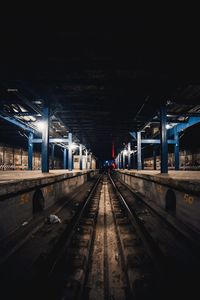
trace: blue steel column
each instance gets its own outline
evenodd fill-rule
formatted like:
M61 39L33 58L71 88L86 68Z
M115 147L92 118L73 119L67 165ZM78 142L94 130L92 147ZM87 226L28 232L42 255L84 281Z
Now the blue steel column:
M175 141L174 150L175 166L175 170L179 170L180 159L179 156L179 134L176 127L174 129L174 139Z
M167 111L165 106L162 106L160 110L160 119L161 125L160 123L161 139L161 173L168 173L168 148L167 135L167 131L166 127L167 123Z
M90 159L90 169L92 169L92 154L91 152Z
M117 169L121 168L119 166L119 155L118 153L117 160Z
M153 146L153 169L156 170L156 148L157 147Z
M72 171L72 133L69 133L68 138L69 142L67 143L69 143L68 152L68 170L71 171Z
M119 153L119 169L121 169L121 153Z
M88 168L88 152L86 148L86 171Z
M79 150L80 164L80 170L82 170L82 144L80 144L79 146Z
M51 157L52 165L52 169L54 169L54 163L55 155L54 157L55 150L54 152L55 148L55 144L52 144L51 147L52 147L51 150Z
M123 151L123 168L124 170L126 166L124 165L126 164L125 159L126 161L125 156L125 151Z
M43 117L44 127L42 133L42 172L49 172L49 108L47 107L46 106L43 110Z
M67 169L67 150L68 149L64 148L63 155L63 168L66 169Z
M33 167L32 165L33 151L33 141L32 143L33 139L33 133L29 133L28 142L28 170L32 170L32 166Z
M142 168L141 152L141 132L137 132L137 170L141 170Z
M128 143L128 168L130 171L131 167L131 145L132 144Z

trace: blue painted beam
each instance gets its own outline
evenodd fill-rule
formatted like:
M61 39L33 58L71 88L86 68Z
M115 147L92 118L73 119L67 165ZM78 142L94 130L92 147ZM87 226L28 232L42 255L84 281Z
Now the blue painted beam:
M122 157L122 168L125 169L125 152L123 150Z
M80 144L79 146L79 150L80 164L80 170L82 170L82 144Z
M158 139L141 139L141 143L144 144L159 144L162 142ZM175 144L175 140L171 139L168 139L167 142L169 144Z
M161 173L165 173L164 174L168 173L168 150L167 135L167 131L166 127L167 123L167 111L165 106L162 106L160 110L160 118L161 122L160 126L161 136Z
M92 169L92 154L90 154L90 169Z
M131 167L131 143L128 143L128 168L130 171Z
M65 147L63 150L63 168L66 169L67 169L67 150Z
M69 133L68 136L68 141L69 139L68 144L68 170L71 171L72 171L73 166L72 165L72 133Z
M131 136L132 136L134 140L137 140L136 132L129 132Z
M68 144L68 141L70 140L63 138L50 138L49 141L49 143L63 143ZM33 141L33 143L42 143L42 139L38 138L34 138Z
M119 161L120 155L118 153L117 160L117 169L120 169L120 166Z
M177 134L178 133L185 130L186 129L198 123L200 123L200 117L189 117L188 121L185 123L180 123L176 125L177 130ZM170 129L169 128L167 132L168 136L169 137L174 136L174 127Z
M142 166L141 153L141 133L139 130L137 133L137 170L142 170Z
M49 109L48 107L44 107L43 112L43 117L44 127L42 131L42 172L47 173L49 172Z
M175 165L175 170L179 170L180 161L179 152L179 134L177 130L177 127L175 127L174 130L174 138L176 143L175 143L174 147L174 151Z
M153 169L156 170L156 146L154 146L153 149Z
M30 132L28 138L28 170L32 170L33 166L33 144L32 142L33 138L33 134L34 133Z
M6 116L0 115L0 119L1 118L13 124L14 125L15 125L25 130L29 131L33 133L37 133L37 131L25 124L13 118Z
M51 147L51 157L52 165L52 169L54 169L54 165L55 155L55 144L52 144Z
M86 170L88 170L88 150L86 148Z

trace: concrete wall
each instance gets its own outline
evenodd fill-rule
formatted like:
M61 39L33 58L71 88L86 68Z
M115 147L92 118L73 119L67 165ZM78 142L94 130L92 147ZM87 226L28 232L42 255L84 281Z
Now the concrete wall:
M173 180L169 178L161 177L156 177L152 175L142 174L129 174L124 171L116 172L117 177L127 184L129 186L140 193L140 194L145 196L145 199L151 203L155 203L161 208L166 211L167 193L173 194L174 193L176 201L176 209L173 214L181 221L200 234L200 185L194 182Z
M34 203L43 205L44 210L51 206L60 199L64 197L95 175L98 171L89 171L91 172L82 171L84 172L68 173L60 175L54 175L47 177L43 177L35 179L20 180L3 184L1 184L0 195L0 240L8 235L22 225L22 223L26 221L30 221L34 215L33 211Z

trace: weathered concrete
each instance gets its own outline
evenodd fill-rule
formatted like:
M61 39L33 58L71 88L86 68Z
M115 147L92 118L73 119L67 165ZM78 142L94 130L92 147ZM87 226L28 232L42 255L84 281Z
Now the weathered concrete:
M175 215L177 219L183 222L191 228L196 231L200 232L200 172L196 171L185 172L183 171L169 171L169 175L163 175L156 171L148 171L118 170L116 173L121 180L144 196L148 201L152 201L158 205L163 209L168 211ZM175 199L175 209L167 209L167 203L172 203Z
M37 211L49 208L52 205L60 199L64 197L81 185L98 172L97 170L83 171L73 171L71 172L63 170L56 170L46 174L42 174L41 171L12 171L0 172L0 240L22 225L23 222L30 220Z

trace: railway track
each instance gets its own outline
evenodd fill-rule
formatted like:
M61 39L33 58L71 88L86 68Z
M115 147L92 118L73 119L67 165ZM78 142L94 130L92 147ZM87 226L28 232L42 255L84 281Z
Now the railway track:
M75 223L71 226L70 233L67 234L65 244L52 255L57 258L50 265L54 267L49 268L49 263L47 262L48 267L45 271L41 272L43 278L48 276L48 281L44 285L41 293L41 286L35 290L40 290L39 296L45 297L49 299L160 299L163 282L161 271L158 267L158 262L148 253L146 244L144 243L139 230L132 214L119 200L119 196L111 179L107 176L102 176L79 215ZM41 276L38 281L41 282Z
M153 206L141 195L113 176L115 188L122 203L128 207L139 227L143 237L143 240L146 244L150 255L154 256L157 261L168 287L166 290L170 298L171 297L184 297L190 297L195 295L198 291L198 279L200 275L200 257L199 238L185 226L177 221L177 226L175 216L171 218L169 215L169 222L168 217ZM170 222L172 218L174 222Z
M189 291L189 296L193 295L193 290L196 286L195 275L199 273L199 262L198 257L183 240L175 230L164 220L141 199L120 182L107 175L102 175L97 180L86 199L77 206L72 218L67 223L51 249L48 253L35 263L33 275L23 296L27 299L32 298L53 300L62 299L121 299L135 299L139 300L152 299L156 300L167 299L177 299L176 291L180 297Z

